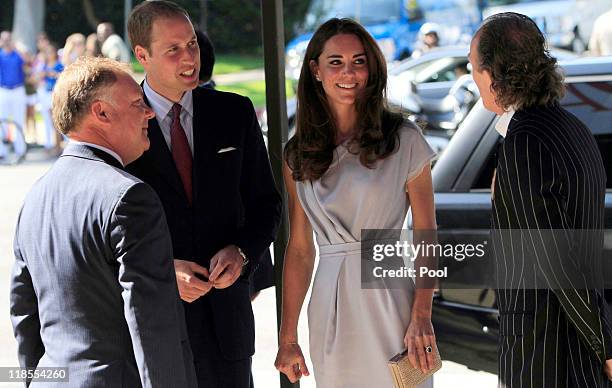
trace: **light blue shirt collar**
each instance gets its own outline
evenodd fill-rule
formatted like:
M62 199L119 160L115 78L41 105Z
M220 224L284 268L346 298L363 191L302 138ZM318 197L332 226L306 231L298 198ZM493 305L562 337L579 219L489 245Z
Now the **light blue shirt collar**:
M166 118L170 112L174 103L172 101L161 95L151 88L146 79L144 80L144 92L148 100L151 107L154 111L157 117L160 122ZM188 112L191 117L193 117L193 102L192 89L184 93L179 103L184 111Z

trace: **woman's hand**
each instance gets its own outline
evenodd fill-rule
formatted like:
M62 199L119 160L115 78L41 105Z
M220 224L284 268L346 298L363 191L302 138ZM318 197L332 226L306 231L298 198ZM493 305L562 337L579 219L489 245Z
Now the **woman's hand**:
M306 366L305 360L300 347L297 343L289 343L285 344L280 344L275 362L275 366L277 370L285 374L291 383L295 383L303 376L309 376L309 372Z
M430 316L413 316L410 323L404 338L404 343L406 347L409 360L412 366L416 369L421 369L424 374L434 367L434 355L437 349L434 331ZM431 352L427 352L428 347L431 347Z

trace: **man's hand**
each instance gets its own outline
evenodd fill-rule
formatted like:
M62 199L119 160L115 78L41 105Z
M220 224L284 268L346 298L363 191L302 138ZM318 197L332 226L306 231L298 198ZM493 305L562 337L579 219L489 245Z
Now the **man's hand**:
M612 380L612 359L609 359L605 361L604 368L604 372L608 379L611 380Z
M189 261L174 259L174 265L178 289L181 299L189 303L190 303L209 292L212 287L212 282L202 280L195 275L200 274L209 279L209 273L207 269L193 262Z
M235 245L229 245L215 254L211 260L210 265L211 272L210 274L209 281L214 288L221 289L229 287L238 279L241 274L243 262L243 259Z

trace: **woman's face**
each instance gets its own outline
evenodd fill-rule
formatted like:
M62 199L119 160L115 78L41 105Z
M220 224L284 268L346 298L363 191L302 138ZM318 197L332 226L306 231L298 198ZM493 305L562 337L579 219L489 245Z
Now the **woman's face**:
M325 44L322 52L317 61L311 61L311 70L317 80L321 82L329 103L332 108L344 105L354 105L357 98L366 87L369 73L366 53L362 43L356 35L350 34L338 34L329 39Z
M73 52L78 56L83 55L85 51L85 41L81 39L78 39L74 41Z
M45 49L45 51L44 52L48 62L53 62L57 61L58 58L57 53L57 49L52 45L48 45Z

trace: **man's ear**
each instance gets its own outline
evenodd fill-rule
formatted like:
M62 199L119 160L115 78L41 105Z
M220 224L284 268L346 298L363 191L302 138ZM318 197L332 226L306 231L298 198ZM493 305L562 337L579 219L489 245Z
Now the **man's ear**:
M147 49L142 46L138 45L137 44L134 48L134 52L135 56L139 63L144 64L148 62L148 57L149 59L150 55Z
M93 115L97 121L106 124L110 123L109 110L108 111L109 105L101 100L97 100L92 103L90 110Z

